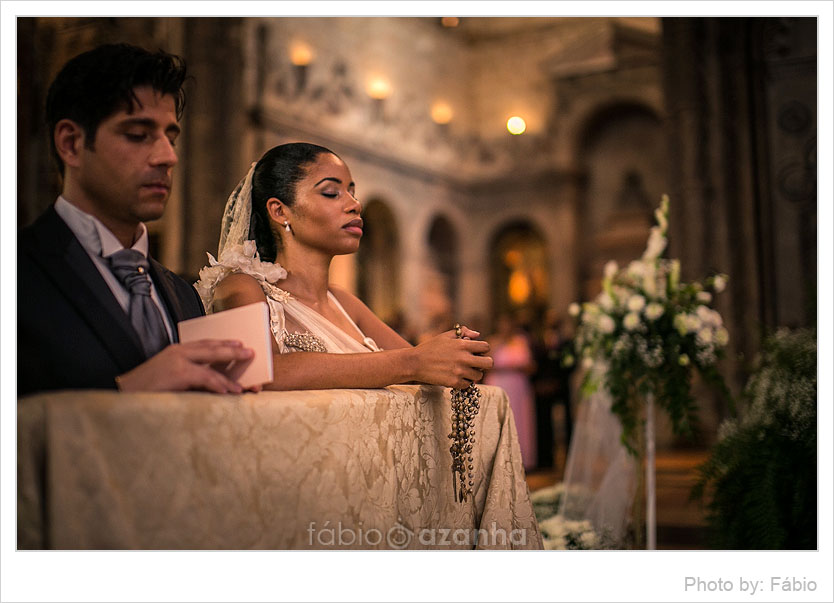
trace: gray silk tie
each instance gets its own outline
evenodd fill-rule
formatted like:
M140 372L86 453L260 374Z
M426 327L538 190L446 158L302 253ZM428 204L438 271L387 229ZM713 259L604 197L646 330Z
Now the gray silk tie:
M131 249L122 249L106 258L109 262L112 271L130 294L128 315L131 323L140 339L144 350L147 357L151 357L169 344L167 332L164 322L158 307L151 298L151 281L148 273L149 265L148 261L141 252Z

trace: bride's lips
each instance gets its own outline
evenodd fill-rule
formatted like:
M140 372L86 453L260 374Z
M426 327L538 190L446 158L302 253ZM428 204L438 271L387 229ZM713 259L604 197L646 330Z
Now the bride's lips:
M341 227L351 233L357 234L361 236L363 233L363 220L359 219L355 219Z

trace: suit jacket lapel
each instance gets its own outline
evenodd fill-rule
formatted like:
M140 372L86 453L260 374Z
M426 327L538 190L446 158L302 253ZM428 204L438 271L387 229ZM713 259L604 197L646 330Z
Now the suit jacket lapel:
M46 274L56 282L61 290L120 365L128 369L144 361L145 357L141 344L126 314L118 303L92 260L68 227L52 208L44 216L38 252L33 259L39 263Z
M174 343L178 342L178 334L177 323L187 318L182 308L182 306L170 278L163 267L153 258L149 257L150 273L159 294L163 302L167 309L171 322L173 338Z

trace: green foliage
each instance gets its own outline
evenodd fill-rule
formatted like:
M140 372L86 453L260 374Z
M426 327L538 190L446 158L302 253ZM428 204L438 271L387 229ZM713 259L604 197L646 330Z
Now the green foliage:
M693 497L704 499L709 494L708 513L712 547L723 549L816 549L817 447L817 365L816 330L807 329L794 331L780 330L766 340L760 364L744 389L748 407L741 417L724 423L710 457L699 469L700 479L693 492Z

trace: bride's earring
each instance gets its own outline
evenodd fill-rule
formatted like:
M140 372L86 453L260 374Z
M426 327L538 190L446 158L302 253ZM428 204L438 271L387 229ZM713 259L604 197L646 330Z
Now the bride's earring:
M285 228L285 230L288 234L291 233L291 228L288 222L285 222L284 226Z

